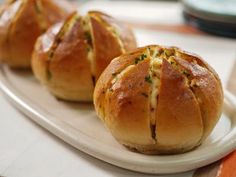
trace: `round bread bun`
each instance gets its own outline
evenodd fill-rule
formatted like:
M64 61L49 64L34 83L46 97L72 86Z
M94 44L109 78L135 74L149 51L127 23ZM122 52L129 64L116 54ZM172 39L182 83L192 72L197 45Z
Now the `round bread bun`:
M39 36L44 32L53 24L65 19L73 10L73 9L66 1L62 0L58 1L52 0L9 0L1 6L0 11L0 61L5 63L14 68L30 68L31 61L31 57L35 42L38 36Z
M50 91L57 97L64 100L73 101L93 101L93 92L96 81L102 72L112 59L132 49L136 48L136 44L134 36L130 28L107 15L96 11L90 11L84 18L76 13L71 14L63 24L57 24L49 30L37 40L32 58L32 69L37 79L42 83L47 86Z
M173 154L186 152L200 145L208 136L212 131L216 124L222 112L223 97L223 93L220 79L216 73L203 59L196 55L188 53L176 47L164 47L156 45L143 47L114 59L108 66L102 74L97 82L94 93L94 102L96 111L98 115L116 139L122 144L129 148L145 154Z

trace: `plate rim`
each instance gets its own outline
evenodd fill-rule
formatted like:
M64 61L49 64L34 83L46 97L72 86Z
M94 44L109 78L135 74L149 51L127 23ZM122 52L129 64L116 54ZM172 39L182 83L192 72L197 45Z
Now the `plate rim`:
M26 115L31 119L48 131L57 137L79 150L94 157L103 161L122 168L137 172L152 174L168 174L175 173L184 172L198 168L209 164L220 159L236 149L236 117L235 115L230 117L232 124L234 128L231 127L231 131L223 138L224 149L216 148L214 153L207 154L208 158L206 161L205 154L201 154L198 158L194 158L195 162L191 164L189 159L183 159L179 160L178 157L179 155L186 156L188 153L177 155L172 155L167 157L176 157L176 160L166 163L155 161L156 156L150 156L137 154L143 159L137 161L120 156L119 153L110 152L108 146L90 138L89 143L86 140L89 136L75 129L71 126L67 124L66 125L61 121L53 117L49 112L48 116L41 108L36 106L36 104L32 104L32 101L25 97L20 94L7 78L5 71L6 66L0 64L0 89L2 92L15 107ZM229 101L231 106L234 108L234 112L236 113L236 97L231 94L230 92L225 89L224 91L225 95L225 100ZM100 147L99 149L91 147L92 143L94 147ZM158 158L162 158L165 156L158 156ZM135 152L133 156L138 156ZM150 163L150 159L153 159L152 163ZM39 84L41 88L43 86ZM50 116L50 119L46 118ZM221 141L217 143L218 145ZM149 163L149 166L146 164Z

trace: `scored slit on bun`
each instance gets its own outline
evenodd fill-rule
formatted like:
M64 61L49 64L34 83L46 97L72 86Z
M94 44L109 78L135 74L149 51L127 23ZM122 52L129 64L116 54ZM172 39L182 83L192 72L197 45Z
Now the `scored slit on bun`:
M203 59L196 55L184 51L175 47L165 47L156 45L152 45L137 49L131 52L118 57L111 62L100 77L96 85L94 93L94 103L96 111L98 115L116 139L122 144L141 153L150 154L169 154L182 153L190 150L200 145L210 134L218 121L222 111L223 99L223 93L220 79L216 73Z
M37 79L51 91L58 98L71 101L92 101L93 92L96 81L102 72L112 59L132 49L136 48L136 43L135 38L130 28L122 23L103 13L96 11L91 11L85 16L81 16L76 12L72 14L62 23L58 24L51 28L37 40L32 58L32 69Z
M0 15L0 61L1 61L14 68L30 68L31 59L32 51L34 47L35 42L38 36L45 32L51 25L65 19L73 10L73 7L67 2L63 0L58 1L52 0L9 0L1 6Z

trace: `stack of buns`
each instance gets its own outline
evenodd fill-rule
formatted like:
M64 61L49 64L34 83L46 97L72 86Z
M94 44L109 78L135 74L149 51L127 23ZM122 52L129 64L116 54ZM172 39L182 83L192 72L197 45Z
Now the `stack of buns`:
M81 16L76 12L70 13L72 9L62 0L9 0L0 9L0 60L14 68L27 68L31 67L36 78L58 98L70 101L93 101L98 116L116 139L122 144L130 149L147 154L171 154L182 153L193 149L201 144L210 134L218 121L222 111L223 99L223 93L220 79L214 70L200 57L175 47L165 47L157 45L148 46L136 49L136 41L131 29L124 24L101 12L91 11L85 16Z

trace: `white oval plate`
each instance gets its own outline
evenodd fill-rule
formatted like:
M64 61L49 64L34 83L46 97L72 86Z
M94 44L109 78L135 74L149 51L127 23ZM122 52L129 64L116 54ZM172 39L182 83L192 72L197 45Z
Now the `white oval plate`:
M16 107L46 129L66 142L78 149L95 157L104 161L123 168L135 171L149 173L172 173L181 172L197 168L208 164L218 160L232 151L236 148L236 120L235 116L236 110L236 98L226 91L225 92L225 105L224 112L219 122L210 137L198 148L190 152L178 155L160 156L152 156L139 154L128 150L116 142L109 132L104 127L100 120L96 116L92 104L79 104L60 101L55 98L35 80L31 72L27 71L15 71L2 66L0 70L0 87L5 94Z

